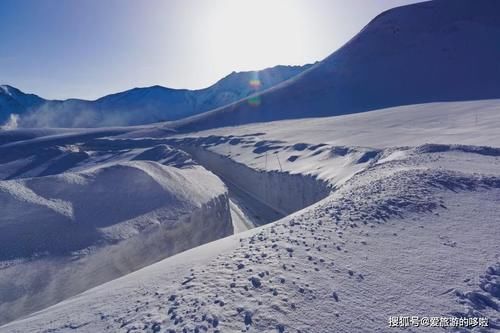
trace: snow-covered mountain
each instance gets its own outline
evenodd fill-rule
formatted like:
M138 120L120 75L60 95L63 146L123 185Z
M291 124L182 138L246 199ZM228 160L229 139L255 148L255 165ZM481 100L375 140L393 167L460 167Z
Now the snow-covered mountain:
M380 14L344 46L306 72L283 84L248 99L220 109L166 126L189 130L283 119L346 114L393 106L440 101L488 99L500 97L500 67L497 62L500 57L500 45L497 40L500 33L500 2L493 0L436 0L395 8Z
M33 94L26 94L15 88L8 86L0 86L0 123L5 122L13 114L21 115L17 120L20 127L95 127L133 125L169 120L174 120L197 114L226 105L273 86L287 80L312 66L304 66L277 66L259 71L241 72L234 72L207 88L198 90L172 89L160 86L155 86L144 88L137 88L103 97L93 101L74 99L62 100L45 100Z
M10 119L14 122L16 121L17 115L24 113L28 110L37 108L41 106L46 101L35 94L26 94L20 91L20 90L8 85L0 85L0 124L4 123ZM16 124L6 124L7 128L8 127Z
M499 56L500 2L492 0L440 0L402 7L383 13L339 51L308 70L261 93L202 115L165 124L89 129L20 129L0 132L0 332L110 332L136 333L303 332L497 332L500 326L500 99L490 99L500 94ZM105 124L102 118L87 118L85 103L101 103L136 110L140 100L154 100L158 109L166 95L169 105L182 105L187 92L154 87L109 96L93 102L73 100L62 102L81 107L71 125L93 121ZM209 109L236 97L227 92L236 86L252 94L258 81L243 74L233 74L199 95L198 103ZM36 121L30 113L11 122Z
M34 94L26 94L20 91L20 90L8 85L0 85L0 107L2 111L1 115L5 115L3 111L12 110L13 113L21 113L30 108L36 107L40 105L46 101Z

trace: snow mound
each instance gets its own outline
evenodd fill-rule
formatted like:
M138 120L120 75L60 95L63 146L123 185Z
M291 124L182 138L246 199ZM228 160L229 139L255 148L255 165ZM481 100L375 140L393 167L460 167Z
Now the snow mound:
M226 188L219 179L199 166L191 166L183 169L167 166L151 161L129 161L94 167L81 172L64 173L52 176L0 181L0 205L3 209L0 224L0 322L19 316L52 304L87 289L189 248L232 234L232 227ZM160 147L156 153L173 153L165 147ZM144 154L155 153L147 150Z
M214 177L207 182L195 183L195 178L188 177L194 172L185 173L151 162L127 162L80 173L2 182L0 183L2 207L4 212L1 235L2 259L14 259L19 250L24 252L19 255L24 257L47 251L52 254L80 249L81 245L74 241L79 239L78 235L83 235L92 230L109 227L121 222L127 221L160 208L169 210L173 216L186 214L194 207L198 207L212 198L212 193L223 193L223 189ZM146 226L131 225L131 234ZM27 237L20 240L19 235Z

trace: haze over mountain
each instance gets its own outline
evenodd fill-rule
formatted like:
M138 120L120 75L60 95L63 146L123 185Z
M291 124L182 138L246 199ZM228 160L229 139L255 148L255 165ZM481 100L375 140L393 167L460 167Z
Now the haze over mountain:
M259 71L241 72L234 72L207 88L198 90L172 89L160 86L155 86L144 88L136 88L122 92L105 96L94 101L77 99L59 100L47 100L33 94L27 94L13 87L6 85L0 86L0 123L6 122L10 118L9 127L93 127L135 125L168 120L174 120L193 115L226 105L273 86L294 76L309 68L311 65L303 66L277 66Z
M258 96L217 110L167 125L182 130L197 130L224 126L283 119L338 115L366 111L386 107L429 102L488 99L500 97L500 44L497 39L500 34L500 2L493 0L439 0L400 7L384 12L371 21L364 29L341 48L306 72L281 85L264 92ZM259 99L258 108L254 101Z

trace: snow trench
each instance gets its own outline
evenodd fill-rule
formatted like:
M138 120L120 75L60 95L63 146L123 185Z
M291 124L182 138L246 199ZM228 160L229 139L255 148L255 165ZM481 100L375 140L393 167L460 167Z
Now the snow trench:
M257 170L235 161L225 156L215 153L196 145L180 145L178 148L188 152L198 163L218 176L230 187L235 187L239 190L244 192L254 199L264 204L284 216L289 215L295 212L311 205L327 197L331 192L331 187L329 183L311 175L297 174L291 174L287 172Z

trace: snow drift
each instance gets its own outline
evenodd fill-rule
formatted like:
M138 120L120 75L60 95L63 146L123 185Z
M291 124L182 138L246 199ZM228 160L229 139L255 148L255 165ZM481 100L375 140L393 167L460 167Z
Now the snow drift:
M192 166L179 169L150 161L133 161L100 166L81 172L34 178L27 178L0 182L0 205L2 209L0 224L0 323L55 303L68 297L174 254L233 233L226 188L216 177L199 166Z

